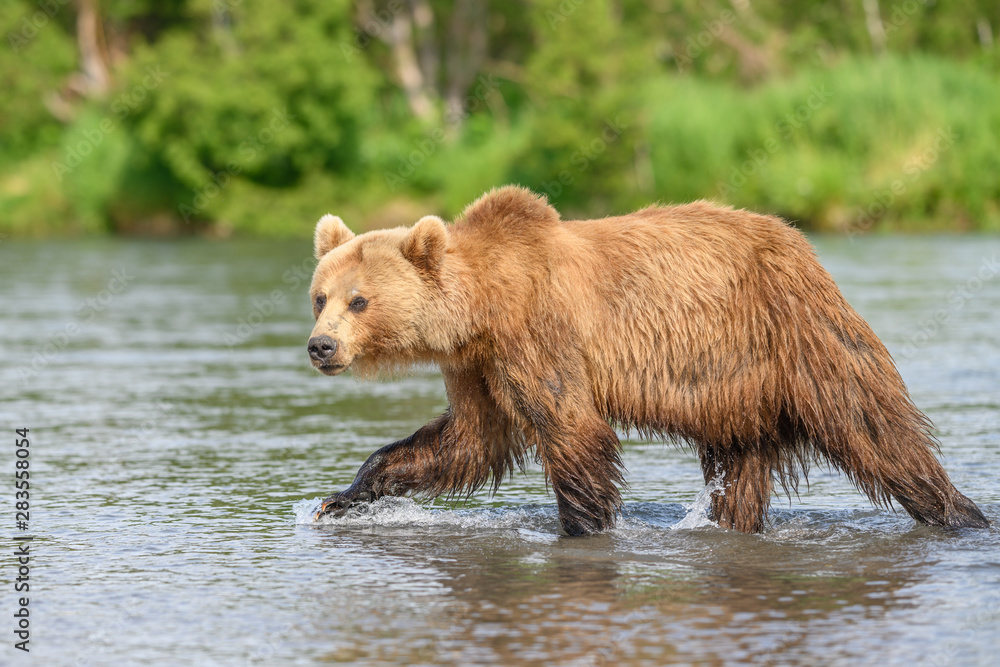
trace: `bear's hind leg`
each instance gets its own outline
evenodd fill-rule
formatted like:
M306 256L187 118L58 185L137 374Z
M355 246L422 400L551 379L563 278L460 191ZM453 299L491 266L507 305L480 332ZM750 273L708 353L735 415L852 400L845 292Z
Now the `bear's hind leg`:
M706 484L710 484L722 474L721 489L713 490L711 498L711 518L722 527L749 533L760 533L764 528L772 490L772 459L757 448L746 448L735 444L727 447L702 446L698 448Z
M916 522L929 525L951 527L990 528L990 523L973 501L957 490L933 452L933 440L915 429L893 431L886 428L886 436L866 448L863 456L845 447L823 449L838 468L847 472L854 484L878 505L888 505L887 495L891 495ZM859 435L855 440L864 441Z

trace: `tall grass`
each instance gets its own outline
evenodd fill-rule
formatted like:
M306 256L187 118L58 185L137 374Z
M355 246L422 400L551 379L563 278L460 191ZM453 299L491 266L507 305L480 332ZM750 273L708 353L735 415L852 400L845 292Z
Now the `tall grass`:
M800 221L806 227L857 232L884 229L958 229L999 230L1000 218L1000 82L974 67L935 59L887 57L879 60L848 60L831 69L811 71L749 91L691 78L665 78L653 83L648 92L652 113L649 134L657 195L673 202L704 196L739 206L776 212Z

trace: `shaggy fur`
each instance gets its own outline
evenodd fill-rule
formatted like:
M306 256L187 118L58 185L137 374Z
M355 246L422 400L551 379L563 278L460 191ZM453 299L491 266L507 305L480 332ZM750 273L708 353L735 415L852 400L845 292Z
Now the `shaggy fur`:
M572 535L608 529L620 511L623 474L619 442L611 425L686 441L699 452L706 482L723 475L724 489L712 497L712 512L721 526L754 533L763 529L775 479L788 491L817 455L830 461L877 505L889 505L892 497L917 521L934 525L987 527L988 523L974 503L957 491L936 459L929 421L913 404L887 350L842 295L804 237L779 219L701 202L675 207L651 207L622 217L564 222L544 198L512 185L483 195L450 226L429 215L409 229L375 231L355 237L337 217L325 216L316 229L317 266L311 290L318 318L311 342L326 340L336 351L312 363L331 376L351 367L364 376L428 361L442 368L450 409L411 436L377 451L362 467L352 487L326 500L318 514L343 511L350 504L387 495L471 494L492 479L494 489L534 451L555 493L563 528Z

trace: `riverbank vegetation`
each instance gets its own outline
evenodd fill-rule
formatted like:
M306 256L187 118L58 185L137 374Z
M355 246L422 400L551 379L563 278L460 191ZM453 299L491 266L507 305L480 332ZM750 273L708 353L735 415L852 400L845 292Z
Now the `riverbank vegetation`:
M853 234L877 231L1000 230L1000 7L990 0L946 4L919 0L780 3L776 0L584 0L491 2L480 0L301 1L294 3L200 0L165 3L148 0L13 0L0 6L7 53L0 63L6 90L0 102L0 234L10 237L99 233L307 236L319 215L332 210L359 229L409 223L428 212L451 216L489 187L515 181L545 194L567 216L607 215L660 201L677 203L701 197L787 216L804 228Z

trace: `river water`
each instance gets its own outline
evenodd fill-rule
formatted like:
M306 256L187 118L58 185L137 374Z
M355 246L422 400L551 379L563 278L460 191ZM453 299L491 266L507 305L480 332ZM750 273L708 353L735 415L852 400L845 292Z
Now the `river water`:
M918 528L906 514L874 509L844 478L816 465L799 498L775 497L769 528L760 536L721 530L705 519L704 485L696 458L684 448L639 440L624 441L630 485L620 526L609 533L576 539L561 535L554 502L537 467L506 482L494 498L482 492L466 503L423 504L390 498L342 519L313 525L308 514L320 498L346 485L371 451L416 429L447 406L441 380L433 370L377 384L318 375L308 365L304 344L312 326L306 290L313 263L308 243L86 240L0 243L0 387L8 444L1 459L0 494L9 554L30 535L30 593L14 594L18 566L11 555L0 560L0 665L305 665L318 664L553 665L776 664L994 665L1000 652L1000 532ZM939 429L945 465L958 487L1000 525L1000 276L996 275L996 238L971 237L814 239L824 264L894 354L913 395ZM27 528L15 528L15 432L17 428L30 428L30 519ZM29 595L30 654L14 649L19 596Z

